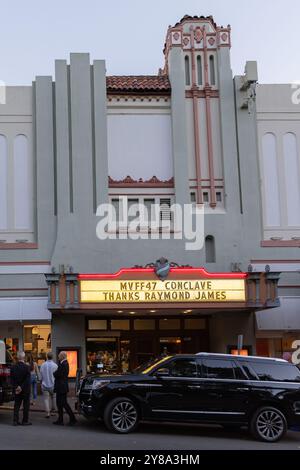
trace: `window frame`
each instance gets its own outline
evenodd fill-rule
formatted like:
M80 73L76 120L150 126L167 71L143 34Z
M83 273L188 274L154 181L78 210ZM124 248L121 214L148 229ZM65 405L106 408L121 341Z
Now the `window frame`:
M153 200L155 205L159 208L159 221L158 219L159 227L155 230L151 230L151 223L146 225L140 225L143 232L147 229L149 233L161 233L169 228L172 232L174 228L174 218L171 209L175 202L175 195L161 195L159 196L150 194L142 196L138 194L129 194L131 193L121 196L117 194L110 194L109 199L109 203L113 205L117 200L121 201L120 200L125 197L127 198L127 208L130 208L128 202L134 200L137 204L141 204L147 207L144 201L148 201ZM124 231L124 225L122 228L122 223L124 220L124 215L119 207L119 215L123 215L122 216L121 220L115 220L117 232ZM167 210L166 212L167 205L170 209L169 215L167 218ZM128 224L133 219L128 217ZM129 231L127 225L127 233L136 233ZM164 201L169 201L169 205L167 202Z
M172 379L197 379L202 378L201 371L202 373L201 367L199 367L199 364L196 358L173 357L168 361L160 367L159 367L154 371L154 375L159 369L168 369L171 373L171 365L176 362L185 361L193 362L195 364L196 368L196 375L194 376L174 376L170 374L168 377Z

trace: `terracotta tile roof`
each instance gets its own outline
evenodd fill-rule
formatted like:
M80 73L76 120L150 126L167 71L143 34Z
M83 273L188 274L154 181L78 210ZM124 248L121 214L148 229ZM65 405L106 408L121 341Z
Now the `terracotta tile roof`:
M171 86L167 75L163 75L151 76L150 75L144 76L106 76L107 90L108 93L129 92L145 92L169 94L171 91Z
M185 15L180 21L176 23L174 27L176 27L180 25L186 21L201 20L209 20L213 25L216 29L217 26L212 15L208 16L200 16L194 15L196 16Z

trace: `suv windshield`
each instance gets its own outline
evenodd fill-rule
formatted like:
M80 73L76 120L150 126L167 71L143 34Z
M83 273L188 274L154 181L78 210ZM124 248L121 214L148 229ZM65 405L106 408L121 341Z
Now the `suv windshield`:
M149 373L157 366L164 363L164 362L168 360L173 356L167 356L163 357L158 357L154 359L150 360L145 363L144 363L135 369L133 371L134 374L147 374Z

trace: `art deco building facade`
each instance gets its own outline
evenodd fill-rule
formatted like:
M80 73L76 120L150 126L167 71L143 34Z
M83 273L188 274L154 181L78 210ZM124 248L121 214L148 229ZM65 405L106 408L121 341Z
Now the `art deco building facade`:
M195 352L202 350L226 352L236 348L238 335L243 334L247 352L278 356L288 349L300 330L299 310L300 302L299 277L300 264L299 127L300 118L299 107L292 102L289 85L257 85L256 63L248 61L244 75L233 77L230 64L231 27L218 27L212 17L186 17L168 29L164 49L165 64L156 76L107 76L104 60L96 60L91 64L89 54L71 54L70 61L56 60L54 77L36 77L31 87L6 87L6 104L0 105L0 334L13 348L22 347L42 359L46 350L69 349L74 352L80 367L90 367L93 355L105 350L121 363L122 356L128 356L131 367L167 348L171 352ZM205 242L202 250L187 251L184 240L163 240L159 232L156 239L133 239L99 240L96 235L98 205L109 202L117 208L119 198L125 198L130 206L139 202L149 208L157 203L161 208L161 220L170 218L169 208L173 203L205 206ZM84 281L97 282L93 290L104 289L102 282L159 282L151 263L163 257L173 264L167 280L177 282L206 282L205 290L233 291L242 285L243 293L236 301L229 292L227 301L216 299L207 302L169 301L104 302L99 296L84 302ZM119 289L121 284L107 284L109 289ZM281 305L277 298L278 272ZM159 289L166 290L166 284L159 284ZM139 266L133 270L119 270ZM186 266L206 269L194 270Z

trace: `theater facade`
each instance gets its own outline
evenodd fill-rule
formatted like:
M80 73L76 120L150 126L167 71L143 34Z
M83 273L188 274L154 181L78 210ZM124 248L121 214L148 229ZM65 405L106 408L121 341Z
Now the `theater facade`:
M62 58L55 61L55 76L35 76L31 86L6 86L6 102L0 105L0 335L12 350L23 349L41 364L47 351L68 350L73 376L77 369L94 370L101 361L112 368L131 369L150 357L169 352L197 352L202 350L223 353L237 350L237 337L243 335L243 353L280 357L300 335L300 256L300 115L299 106L292 101L290 85L258 85L257 64L249 60L240 75L233 77L230 59L231 27L218 25L212 17L186 15L167 30L160 69L151 75L114 76L107 74L105 60L91 60L88 53L71 53L69 60ZM203 243L195 250L187 249L186 239L178 238L171 208L174 204L203 210ZM129 213L137 205L158 209L158 226L153 230L147 225L135 230L120 223L124 200ZM97 231L102 204L115 208L117 230L115 237L99 238ZM162 231L167 223L170 237Z

